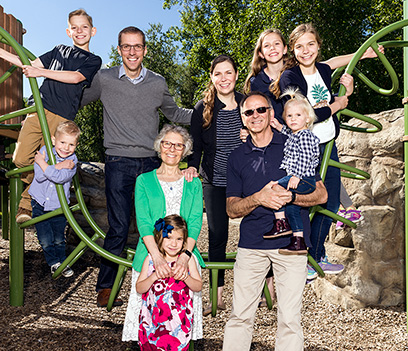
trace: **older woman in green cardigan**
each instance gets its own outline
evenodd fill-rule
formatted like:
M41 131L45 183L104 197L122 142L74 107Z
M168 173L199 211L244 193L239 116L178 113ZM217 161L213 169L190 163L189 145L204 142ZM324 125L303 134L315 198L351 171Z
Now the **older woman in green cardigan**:
M186 129L173 125L165 125L154 142L154 147L162 161L161 166L156 170L142 174L137 178L135 194L135 203L137 224L140 237L133 262L131 291L129 299L122 337L123 341L138 340L139 316L141 304L141 296L136 292L135 285L145 259L149 253L152 258L159 279L172 276L176 279L184 279L188 273L188 263L190 259L195 259L199 269L205 265L195 243L201 230L203 210L202 187L200 180L196 177L190 182L186 181L179 167L180 161L186 156L191 154L192 140ZM154 223L160 218L172 214L178 214L186 220L188 227L188 237L186 249L179 257L173 270L169 266L158 249L153 236ZM192 340L202 338L202 307L201 292L194 294L193 304L194 312L194 319L192 331Z

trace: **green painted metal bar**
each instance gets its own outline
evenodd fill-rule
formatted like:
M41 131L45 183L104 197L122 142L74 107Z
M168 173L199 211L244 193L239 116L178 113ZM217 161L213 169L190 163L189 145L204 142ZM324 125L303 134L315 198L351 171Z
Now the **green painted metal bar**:
M60 208L53 211L46 213L45 214L38 217L32 219L21 224L20 223L20 228L23 229L31 226L44 220L54 217L58 215L64 214L62 208ZM76 211L80 210L80 206L77 204L70 207L71 212L72 211Z
M404 139L404 163L405 185L405 268L405 272L406 276L405 280L406 284L406 311L408 316L408 206L407 200L408 196L408 183L407 179L408 171L408 140ZM404 89L403 94L404 98L408 97L408 48L404 47L403 51L404 81ZM408 131L408 104L404 104L404 135L407 139ZM407 0L403 0L403 12L404 20L408 21L408 4ZM408 28L406 25L403 29L403 39L408 42ZM408 331L408 317L407 318L407 333Z
M113 286L111 292L108 302L107 307L108 312L110 312L113 307L114 301L116 298L120 290L124 280L126 274L128 269L128 267L120 265L118 269L117 275ZM127 260L132 261L133 261L134 254L133 254L128 251L127 254Z
M36 112L36 108L34 105L18 110L14 111L10 113L0 116L0 122L3 122L9 119L21 116L22 115L23 115ZM15 124L11 126L16 126L21 127L21 124ZM3 125L0 127L5 128L9 125Z
M24 301L24 293L23 295L24 287L24 237L23 230L19 228L18 224L14 221L11 221L10 226L10 239L9 237L10 244L9 267L9 289L10 293L9 300L11 306L22 306ZM17 212L18 206L22 191L23 186L21 180L16 177L10 179L10 214L11 218L15 218Z
M17 68L17 66L13 66L7 70L3 75L3 76L0 77L0 84L7 80L13 73Z
M1 192L1 209L2 213L1 217L2 229L2 235L3 239L8 240L9 238L9 186L7 185L2 185L0 190Z
M273 303L270 291L266 282L265 283L263 291L268 309L271 310L273 307Z

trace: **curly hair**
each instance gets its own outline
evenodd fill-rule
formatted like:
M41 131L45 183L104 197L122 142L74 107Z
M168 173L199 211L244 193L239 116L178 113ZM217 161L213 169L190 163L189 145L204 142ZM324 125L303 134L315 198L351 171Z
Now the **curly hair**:
M160 131L154 142L154 149L158 154L160 158L160 146L161 142L168 133L172 133L179 134L182 138L185 146L183 151L182 158L192 154L192 150L193 142L192 138L188 131L184 128L180 126L172 124L165 124Z

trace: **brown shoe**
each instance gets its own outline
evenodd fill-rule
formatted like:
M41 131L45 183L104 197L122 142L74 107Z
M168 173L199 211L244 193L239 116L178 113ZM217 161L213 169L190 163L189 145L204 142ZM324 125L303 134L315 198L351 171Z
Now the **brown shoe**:
M263 235L264 240L265 239L271 239L286 235L292 234L292 231L290 226L289 223L286 218L281 218L283 219L275 219L274 222L273 228L268 232Z
M291 243L287 246L278 250L279 253L285 255L307 255L308 251L307 252L307 247L305 243L304 238L299 236L292 236L291 239Z
M203 315L204 317L210 315L212 312L212 306L211 302L208 306L203 309ZM217 310L221 311L226 310L226 307L224 302L222 300L220 304L219 302L217 305Z
M31 211L21 207L19 207L15 218L16 218L16 222L20 224L32 219L31 215Z
M107 307L107 306L112 289L106 288L108 289L103 289L98 292L97 301L97 306L100 307ZM119 306L123 305L123 300L119 298L116 298L114 301L113 306Z

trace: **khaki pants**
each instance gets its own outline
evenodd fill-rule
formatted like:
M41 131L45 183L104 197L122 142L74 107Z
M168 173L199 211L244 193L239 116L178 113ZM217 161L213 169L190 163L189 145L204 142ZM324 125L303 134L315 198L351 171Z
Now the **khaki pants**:
M43 136L37 113L27 115L16 144L16 148L13 155L13 163L19 168L25 167L33 164L36 151L40 149L44 144ZM50 133L52 137L59 123L66 120L66 119L47 110L44 109ZM28 185L22 194L19 206L23 208L31 211L31 198L28 192L29 187ZM21 175L21 180L29 185L32 181L34 176L33 172L27 172Z
M303 351L303 333L301 325L301 317L302 297L307 275L307 257L302 255L280 255L277 250L258 250L238 248L234 270L233 308L225 329L223 351L250 350L255 315L269 268L272 261L276 287L278 312L277 319L277 329L275 347L275 351Z

